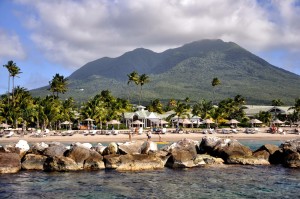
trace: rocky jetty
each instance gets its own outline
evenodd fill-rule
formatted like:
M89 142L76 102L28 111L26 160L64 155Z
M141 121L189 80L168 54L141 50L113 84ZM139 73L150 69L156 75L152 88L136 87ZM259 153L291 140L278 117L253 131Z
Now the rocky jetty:
M136 141L121 143L112 142L108 146L104 146L100 143L94 147L89 143L74 143L68 146L58 142L44 143L37 143L30 146L25 140L20 140L17 144L0 147L0 173L15 173L21 170L64 171L92 170L109 169L115 169L119 171L134 171L163 169L164 167L177 168L187 168L203 166L226 164L258 165L281 164L286 167L296 168L300 168L300 139L287 141L278 146L267 144L254 151L238 142L237 140L206 136L199 141L184 139L163 147L159 150L157 144L151 141Z

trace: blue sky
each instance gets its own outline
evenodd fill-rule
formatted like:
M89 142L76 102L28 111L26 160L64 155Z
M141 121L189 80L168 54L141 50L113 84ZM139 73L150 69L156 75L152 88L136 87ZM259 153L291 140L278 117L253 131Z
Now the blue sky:
M47 85L54 75L58 73L67 76L88 62L105 56L116 57L136 48L143 47L159 52L201 39L221 39L225 41L233 41L274 65L300 75L300 0L187 0L74 0L0 0L0 62L2 66L12 59L21 68L22 74L15 80L15 84L30 89L36 88ZM0 67L0 93L6 93L8 84L8 73L4 67Z

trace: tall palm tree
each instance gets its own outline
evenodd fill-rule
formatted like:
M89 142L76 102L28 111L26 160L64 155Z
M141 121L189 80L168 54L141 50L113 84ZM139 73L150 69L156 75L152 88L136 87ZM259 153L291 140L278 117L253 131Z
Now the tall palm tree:
M14 66L16 66L16 62L15 64L12 60L10 61L8 61L8 63L2 66L6 68L7 68L8 72L8 88L7 97L8 95L7 99L8 97L7 101L8 99L8 103L9 105L9 100L10 96L9 98L10 92L10 83L11 71Z
M211 84L213 87L213 96L214 100L213 103L215 103L215 87L221 84L221 82L217 77L213 78L212 82L211 83Z
M140 86L140 92L139 101L139 105L140 105L142 94L142 89L143 85L151 81L150 80L150 79L148 75L144 74L143 74L139 76L138 83Z
M16 76L22 73L19 67L15 65L11 67L10 73L12 77L12 99L14 104L14 81L15 77L18 77Z
M152 101L152 99L148 107L147 108L148 111L152 112L156 112L162 114L163 112L163 105L160 101L159 99L155 99L155 100Z
M139 74L135 71L134 71L129 74L127 74L128 80L127 85L130 85L130 83L134 83L134 84L138 85L139 78ZM128 101L130 97L130 89L128 92Z
M169 119L174 118L172 117L177 117L177 126L179 126L179 119L185 117L189 117L189 113L190 107L189 105L183 102L177 101L177 102L173 110L174 110L175 113L170 115L168 118Z
M198 116L202 118L203 119L209 118L212 110L213 108L213 106L212 101L207 101L204 99L201 100L195 104L194 105L192 109L192 113L194 116Z

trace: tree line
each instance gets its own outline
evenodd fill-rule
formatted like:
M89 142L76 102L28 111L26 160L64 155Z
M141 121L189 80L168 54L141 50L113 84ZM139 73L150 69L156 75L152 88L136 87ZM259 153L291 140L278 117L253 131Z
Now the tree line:
M0 123L5 123L10 125L15 128L20 126L24 129L31 127L42 129L48 128L51 129L60 129L62 121L69 121L77 124L87 118L93 119L98 128L102 129L104 124L113 119L121 120L125 112L134 112L134 105L130 103L130 99L124 99L113 96L111 92L107 90L102 91L87 101L78 105L72 97L65 99L60 99L59 94L67 92L68 88L68 79L58 73L54 75L51 81L49 81L49 95L45 97L33 97L26 88L18 86L14 87L14 79L22 73L20 68L12 60L3 66L8 70L8 87L7 94L2 95L0 99ZM228 98L216 103L215 96L213 100L201 99L198 102L191 104L188 97L183 100L170 99L165 105L158 99L151 100L147 105L147 109L152 112L156 112L161 114L168 111L173 111L168 120L173 117L182 118L187 118L191 116L197 116L203 119L209 118L214 120L216 125L225 123L227 120L234 119L238 120L243 124L247 123L249 119L245 114L245 106L246 102L244 97L238 95L233 98ZM139 75L136 71L127 75L128 79L128 92L132 84L136 85L139 89L139 100L139 106L142 98L142 87L150 81L149 75L143 74ZM295 105L291 108L294 112L283 119L281 115L275 115L280 119L293 123L299 120L300 112L300 98L295 100ZM273 118L270 112L261 112L254 117L269 125ZM215 87L221 85L221 81L216 77L211 83L214 95L216 91ZM280 99L274 99L271 105L278 106L283 105ZM10 89L10 80L12 77L12 89Z

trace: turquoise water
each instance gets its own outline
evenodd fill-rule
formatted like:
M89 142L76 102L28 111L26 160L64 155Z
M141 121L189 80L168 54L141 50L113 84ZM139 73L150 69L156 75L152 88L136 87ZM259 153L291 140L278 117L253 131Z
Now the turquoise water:
M172 169L166 168L162 170L155 171L133 172L118 172L114 170L67 172L22 171L16 174L4 174L0 175L0 198L65 198L152 198L257 198L300 198L300 170L285 168L279 165L264 166L221 165L223 166L201 167L189 169ZM274 141L239 141L255 150L262 145L267 143L279 145L282 142Z

